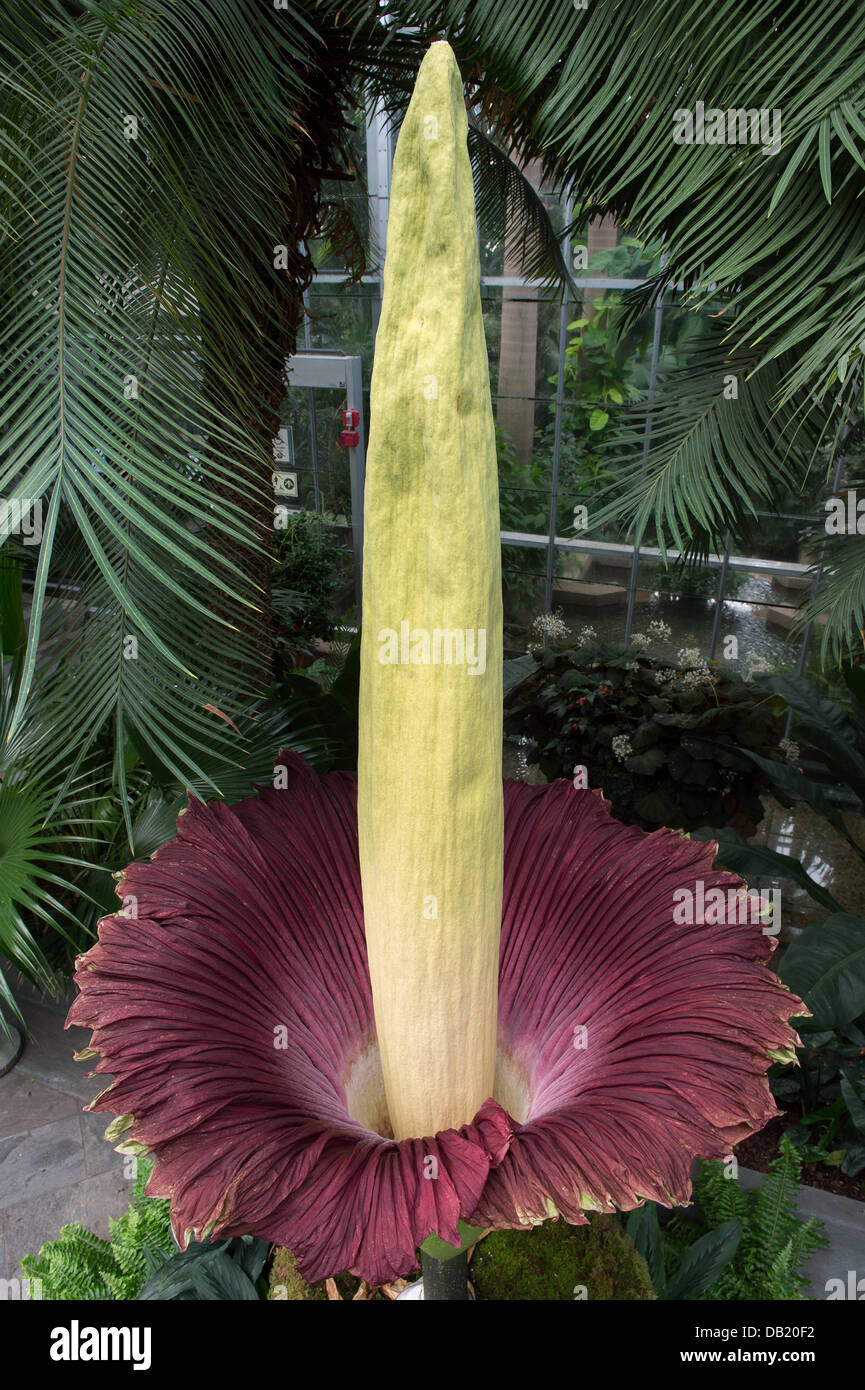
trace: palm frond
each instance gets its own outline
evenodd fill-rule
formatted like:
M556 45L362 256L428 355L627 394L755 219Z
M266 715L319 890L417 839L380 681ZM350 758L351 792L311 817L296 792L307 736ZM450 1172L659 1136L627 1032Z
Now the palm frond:
M777 396L785 362L771 363L755 374L755 351L730 352L718 341L720 329L694 341L688 362L669 373L652 400L630 407L609 446L609 467L625 497L602 508L592 521L600 526L613 517L641 537L653 527L659 545L665 550L668 535L679 550L723 550L727 531L735 537L761 505L770 508L779 497L802 489L825 431L825 413L812 404L810 413L802 414L794 403L778 403ZM644 471L642 447L648 427L650 448Z
M315 221L321 173L340 148L340 96L346 84L306 6L244 12L224 0L177 6L154 0L114 0L74 17L64 6L24 0L16 17L19 62L11 71L2 111L6 188L0 206L8 239L0 268L4 289L0 337L9 365L1 429L0 487L14 504L39 499L44 525L32 585L28 641L7 738L12 745L29 713L38 666L44 662L48 596L66 606L66 649L47 695L72 712L66 735L78 762L110 720L121 748L127 735L150 747L175 778L203 778L199 755L221 749L223 766L237 766L239 746L232 715L266 679L266 580L272 507L269 447L283 390L282 359L292 349L306 260L296 246ZM302 125L304 110L314 108L317 121L332 120L327 148L316 150Z

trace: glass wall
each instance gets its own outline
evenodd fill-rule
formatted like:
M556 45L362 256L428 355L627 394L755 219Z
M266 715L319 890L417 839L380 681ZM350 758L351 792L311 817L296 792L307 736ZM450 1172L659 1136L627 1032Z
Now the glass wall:
M646 533L636 557L628 534L604 512L621 492L625 476L653 464L665 442L646 437L638 407L669 385L705 347L725 307L710 296L697 308L675 290L659 304L646 282L660 266L661 246L646 246L609 218L589 224L581 240L560 242L579 294L566 296L525 278L501 235L479 226L483 305L499 460L506 649L511 656L526 650L534 617L558 609L575 632L589 625L603 638L621 642L659 618L669 626L668 656L686 647L743 671L794 669L805 654L791 630L814 582L803 573L816 554L800 539L809 522L823 519L818 493L788 499L775 514L757 510L745 554L715 555L702 565L664 564L653 533ZM378 111L356 134L357 185L334 185L325 191L353 210L369 243L366 275L348 284L329 245L315 247L319 271L308 293L307 350L344 352L362 358L367 421L368 387L382 292L381 270L394 138ZM299 472L308 481L301 500L342 525L350 518L338 392L289 392ZM539 186L555 227L561 232L571 219L571 207ZM625 293L644 291L624 326L616 314ZM637 423L625 433L618 427L633 406Z

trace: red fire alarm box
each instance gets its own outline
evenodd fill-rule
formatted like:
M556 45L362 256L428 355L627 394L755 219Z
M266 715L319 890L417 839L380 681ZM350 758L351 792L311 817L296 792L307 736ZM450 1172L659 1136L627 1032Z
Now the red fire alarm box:
M359 442L359 431L355 429L342 429L339 435L339 442L340 446L345 448L356 447ZM358 412L345 412L355 414Z
M359 424L359 411L355 409L344 409L342 412L342 423L345 430L353 430L357 428Z

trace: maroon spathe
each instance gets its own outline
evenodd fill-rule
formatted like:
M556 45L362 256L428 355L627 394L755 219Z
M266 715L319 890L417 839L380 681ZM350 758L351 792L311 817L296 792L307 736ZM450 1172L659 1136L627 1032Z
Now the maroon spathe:
M116 1078L90 1108L135 1116L126 1136L152 1151L157 1161L147 1191L170 1198L175 1233L254 1234L289 1247L310 1282L348 1269L375 1285L413 1268L416 1248L432 1230L455 1245L459 1217L478 1225L515 1226L547 1217L551 1205L572 1224L585 1221L584 1209L631 1209L647 1198L667 1204L689 1201L692 1156L718 1157L777 1112L768 1088L769 1051L798 1042L787 1018L805 1009L763 964L774 945L755 925L680 925L673 921L674 891L686 887L736 887L741 880L712 868L713 848L668 830L647 833L615 822L601 796L560 781L543 788L505 782L505 872L499 998L499 1046L527 1093L521 1124L491 1098L463 1128L397 1142L368 1129L348 1114L345 1086L353 1062L375 1042L357 855L356 776L344 772L317 776L293 753L281 753L291 783L285 791L268 789L236 805L191 803L178 822L178 835L146 863L130 865L117 892L136 903L137 918L118 914L101 922L98 942L78 963L79 994L67 1023L92 1028L98 1071Z

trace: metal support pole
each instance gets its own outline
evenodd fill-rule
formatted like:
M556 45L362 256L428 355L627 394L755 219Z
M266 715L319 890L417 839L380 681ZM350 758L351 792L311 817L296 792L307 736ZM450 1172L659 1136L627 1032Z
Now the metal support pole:
M371 319L373 345L377 335L383 291L383 269L385 257L392 159L392 140L386 111L382 99L377 99L369 115L366 138L367 174L370 238L375 262L376 292L371 302Z
M290 386L301 388L338 388L346 392L347 407L358 412L358 444L348 448L351 501L352 542L355 571L355 586L359 619L361 606L363 543L363 504L365 477L365 433L362 379L362 366L360 357L334 353L297 354L285 361Z
M314 498L314 508L318 518L318 523L320 527L320 514L322 510L319 476L317 440L317 421L314 388L310 387L308 391L308 400L310 416L310 448L313 476ZM308 288L303 295L303 302L306 311L304 315L304 340L307 351L311 350L311 331L309 313L310 304Z
M804 673L813 633L814 624L812 620L807 623L802 636L796 670L797 677L801 677ZM828 539L828 534L822 542L819 553L817 570L812 591L812 601L817 595L825 566L825 558ZM844 456L839 454L834 472L831 493L838 492L844 464ZM784 737L789 738L793 720L793 712L789 709L785 722Z
M560 464L564 389L564 377L566 356L569 291L567 280L564 285L560 315L558 368L554 424L554 443L545 584L545 611L549 613L552 609L552 596ZM563 241L562 248L565 264L570 265L571 244L569 231ZM569 194L566 203L565 213L566 225L569 229L573 213L573 197Z
M654 316L652 349L647 403L650 407L655 393L661 336L664 292L662 289L656 300ZM640 560L640 534L635 534L633 555L629 583L624 640L626 647L630 641L635 606L636 590ZM651 437L651 412L648 412L645 424L642 457L641 481L646 478Z
M348 448L352 515L351 520L355 575L355 589L357 605L357 627L361 625L363 551L365 465L365 443L361 360L358 356L347 359L346 386L348 408L356 410L359 417L357 446Z
M713 625L709 659L714 660L717 646L727 578L732 545L732 536L729 529L726 536L723 562L720 571Z
M469 1301L468 1284L468 1252L464 1251L450 1258L439 1260L421 1249L421 1263L424 1301Z

